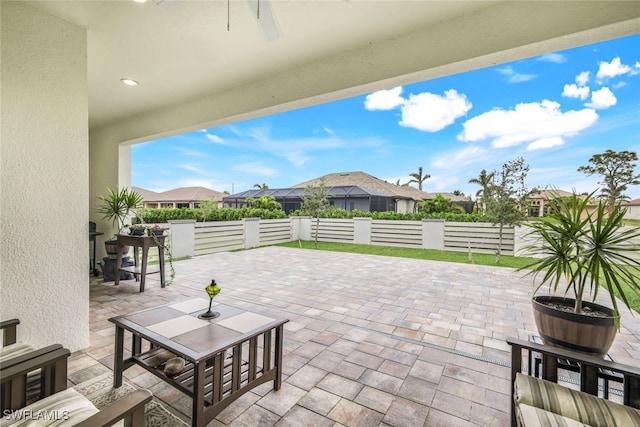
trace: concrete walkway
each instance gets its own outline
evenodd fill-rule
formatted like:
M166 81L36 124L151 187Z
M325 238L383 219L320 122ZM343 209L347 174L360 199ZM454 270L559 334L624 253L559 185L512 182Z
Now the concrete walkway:
M214 278L223 290L215 301L291 319L285 326L284 384L279 392L273 392L268 383L248 393L222 412L209 426L508 426L510 400L508 335L525 339L535 329L530 302L533 286L530 279L511 269L354 254L272 247L246 251L214 254L175 263L176 276L173 285L161 290L156 276L148 276L145 293L140 294L135 281L124 281L116 288L112 282L91 284L91 348L71 355L69 380L75 384L112 369L114 328L108 317L196 297L206 297L204 287ZM191 416L190 399L137 366L126 371L125 377L140 388L148 388L180 415ZM623 312L622 327L611 352L616 361L637 366L640 360L640 316Z

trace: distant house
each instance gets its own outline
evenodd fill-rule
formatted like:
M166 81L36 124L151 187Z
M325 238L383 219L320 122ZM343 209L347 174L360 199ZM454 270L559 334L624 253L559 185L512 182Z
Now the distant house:
M556 189L550 190L540 190L529 197L528 217L542 217L550 213L550 201L558 197L568 197L572 195L572 192Z
M621 205L627 209L625 217L627 219L633 219L640 220L640 198L634 199L627 202L623 202Z
M419 202L434 198L437 193L427 193L413 187L396 185L362 172L344 172L330 174L294 185L288 188L280 189L250 190L224 197L224 206L239 207L245 205L248 197L272 196L280 203L285 211L289 212L299 209L302 203L302 196L307 186L318 187L323 178L326 187L331 196L329 200L331 205L348 211L357 210L365 212L381 212L385 211L408 212L414 212ZM455 203L469 203L467 198L447 193L440 193Z
M143 196L144 202L144 208L197 208L203 200L215 200L218 204L218 206L222 206L222 201L226 194L203 187L186 187L178 188L162 192L155 192L137 187L132 187L132 189L138 192Z

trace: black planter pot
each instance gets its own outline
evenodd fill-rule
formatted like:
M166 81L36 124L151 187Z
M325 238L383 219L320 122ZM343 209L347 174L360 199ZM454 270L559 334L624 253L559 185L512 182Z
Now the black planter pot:
M593 316L564 311L545 304L552 303L566 305L570 307L574 306L575 299L552 296L537 296L532 299L534 316L539 334L545 344L550 346L559 347L588 354L594 356L604 357L613 343L617 332L616 321L613 310L605 306L589 302L583 302L583 307L588 307L594 310L606 313L606 316Z

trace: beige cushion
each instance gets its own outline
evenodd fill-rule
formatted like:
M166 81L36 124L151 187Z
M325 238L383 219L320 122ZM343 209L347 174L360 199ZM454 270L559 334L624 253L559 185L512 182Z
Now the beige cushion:
M88 399L75 390L71 388L47 397L32 404L20 410L16 411L11 415L3 414L3 418L0 421L0 427L28 427L33 427L50 426L63 427L72 426L88 418L99 411Z
M524 404L544 409L594 427L629 426L640 426L640 411L633 408L603 399L547 381L517 372L514 398L517 405Z
M21 342L16 343L12 344L0 348L0 362L2 362L27 353L34 349L29 345Z
M516 406L516 414L519 426L524 427L580 427L589 426L578 421L538 408L521 403Z

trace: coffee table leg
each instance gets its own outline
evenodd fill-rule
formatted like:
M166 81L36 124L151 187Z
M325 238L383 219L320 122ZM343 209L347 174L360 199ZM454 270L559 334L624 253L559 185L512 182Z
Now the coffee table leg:
M194 368L193 398L192 417L192 427L205 427L204 404L205 369L206 365L205 360L201 362L196 362Z
M115 343L114 366L114 387L118 388L122 386L124 357L124 329L116 325L115 338Z
M276 328L275 349L275 357L276 373L276 377L274 381L274 390L278 391L281 387L282 364L283 358L283 325Z

